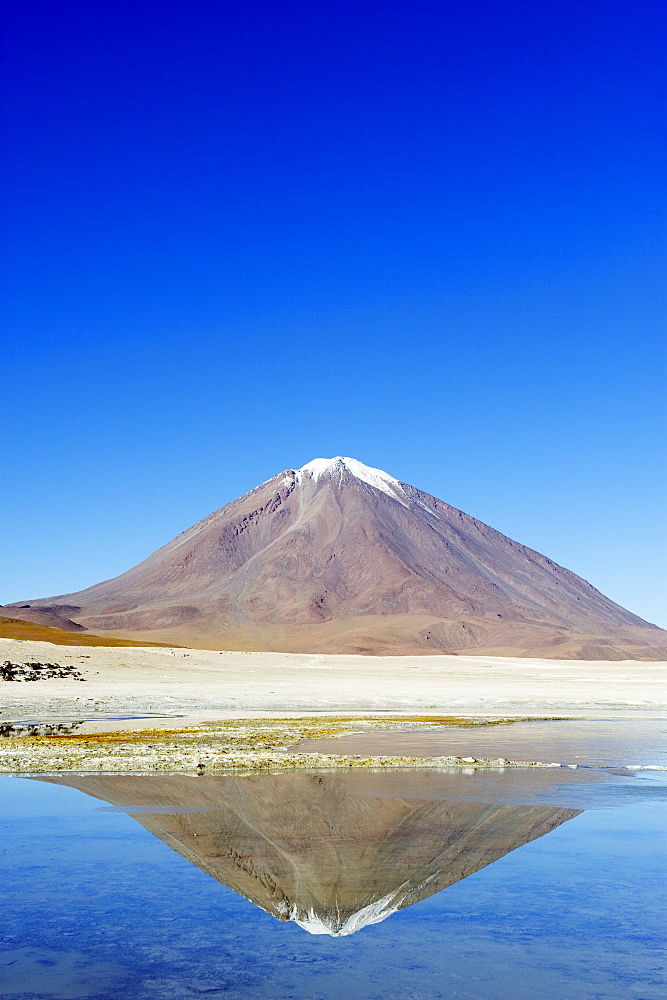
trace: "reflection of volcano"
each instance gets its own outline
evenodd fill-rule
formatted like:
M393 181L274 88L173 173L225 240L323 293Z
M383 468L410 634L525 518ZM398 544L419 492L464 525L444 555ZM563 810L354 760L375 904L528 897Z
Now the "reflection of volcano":
M546 805L492 804L443 798L442 781L429 798L429 787L414 788L407 774L316 774L298 773L244 777L128 776L82 776L47 779L123 807L148 806L202 809L196 812L152 813L140 811L134 818L185 858L280 920L291 919L313 934L348 935L438 891L490 864L516 848L543 835L576 815L579 811Z

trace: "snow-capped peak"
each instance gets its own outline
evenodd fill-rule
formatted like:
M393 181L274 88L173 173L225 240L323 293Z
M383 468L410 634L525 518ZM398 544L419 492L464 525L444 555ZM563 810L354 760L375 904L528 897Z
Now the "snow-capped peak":
M341 924L338 918L338 914L334 911L327 920L315 912L313 908L304 913L300 913L296 907L292 908L289 918L309 933L315 935L328 935L334 937L348 936L369 925L380 923L395 912L399 907L400 900L398 892L392 892L381 899L369 904L350 916Z
M399 481L381 470L369 467L353 458L339 456L329 459L317 458L308 463L298 470L296 474L299 482L307 476L314 480L327 476L332 479L336 475L341 476L345 469L362 481L380 490L389 496L405 505L405 495Z

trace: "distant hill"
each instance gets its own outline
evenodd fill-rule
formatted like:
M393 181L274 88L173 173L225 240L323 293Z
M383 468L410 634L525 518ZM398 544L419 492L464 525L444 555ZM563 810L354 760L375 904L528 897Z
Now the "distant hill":
M202 520L125 574L80 592L10 605L4 610L20 609L23 615L50 612L100 633L213 649L384 654L470 653L591 659L661 659L667 657L667 633L614 603L573 573L436 498L351 458L317 459L298 470L286 470Z
M84 627L65 616L63 606L54 607L44 606L37 607L30 605L24 606L15 606L9 609L0 606L0 618L7 617L49 627L71 632L80 632L85 631Z

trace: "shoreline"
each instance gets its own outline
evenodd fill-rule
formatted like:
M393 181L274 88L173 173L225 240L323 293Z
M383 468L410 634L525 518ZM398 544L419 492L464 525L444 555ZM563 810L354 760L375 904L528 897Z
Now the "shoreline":
M471 656L388 657L226 652L163 647L67 647L43 642L0 639L0 660L18 664L41 663L73 668L77 675L0 682L0 730L11 733L11 725L42 727L31 735L4 735L0 740L0 771L8 774L71 770L215 773L299 768L560 766L561 760L503 760L469 754L438 756L376 754L286 753L298 742L365 730L488 725L495 721L585 719L603 716L611 725L620 720L660 719L667 715L667 664L643 661L577 661Z
M510 761L503 758L473 758L469 756L420 756L373 754L337 754L299 751L293 746L301 741L346 736L353 732L381 730L396 732L461 725L461 719L425 720L421 718L303 718L297 719L245 719L167 730L131 730L85 734L30 735L6 736L0 740L0 773L37 773L71 771L118 773L133 771L157 773L233 773L311 769L454 767L561 767L560 762ZM507 719L473 719L463 723L471 728L523 720Z
M558 753L517 758L468 752L467 739L473 744L480 732L529 723L543 728L544 736L560 735L551 726L596 722L589 717L434 717L384 716L269 718L265 716L186 726L181 728L96 731L87 733L46 731L0 737L0 773L13 774L77 773L210 774L244 774L298 770L399 769L433 769L474 773L477 769L540 768L616 772L667 771L667 765L650 762L576 763L572 757ZM401 739L445 736L450 729L464 749L448 754L345 752L344 744L351 739L376 736L400 743ZM627 717L605 720L607 734L625 720L654 729L656 721L664 726L663 717ZM335 740L342 740L340 754L330 747Z

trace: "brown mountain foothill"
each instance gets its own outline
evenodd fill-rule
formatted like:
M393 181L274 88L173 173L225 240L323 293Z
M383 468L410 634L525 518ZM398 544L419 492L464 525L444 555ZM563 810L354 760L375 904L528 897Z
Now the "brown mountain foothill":
M84 626L78 624L66 616L65 609L61 607L50 607L44 604L37 607L27 604L23 606L14 606L10 608L0 606L0 618L18 620L71 632L85 632ZM79 607L68 607L67 612L78 612L83 610Z
M126 573L80 592L11 605L1 610L14 616L46 613L100 634L211 649L320 653L414 655L458 652L587 660L659 660L667 657L667 633L619 606L570 571L429 494L350 458L317 459L297 470L286 470L200 521Z

